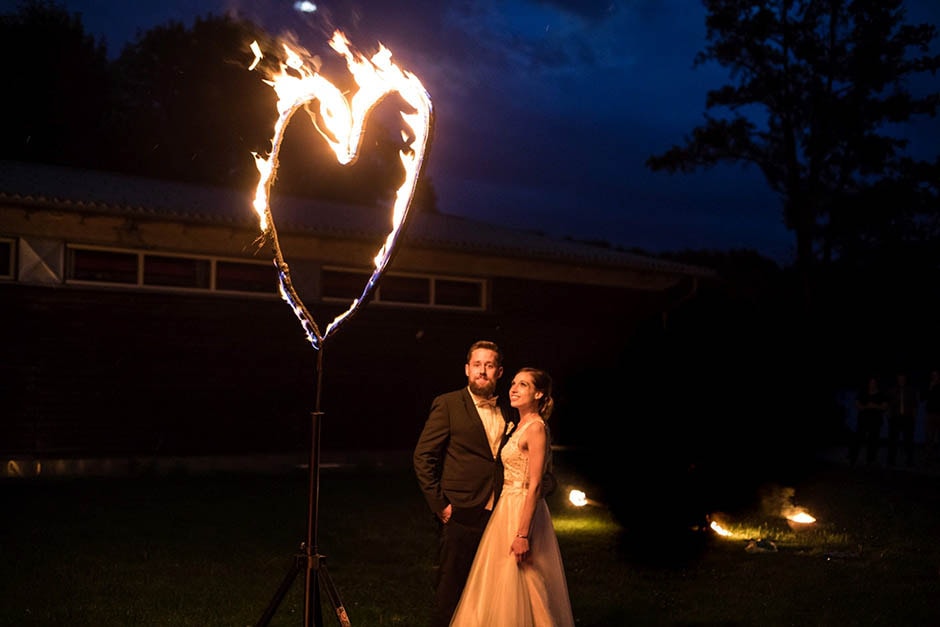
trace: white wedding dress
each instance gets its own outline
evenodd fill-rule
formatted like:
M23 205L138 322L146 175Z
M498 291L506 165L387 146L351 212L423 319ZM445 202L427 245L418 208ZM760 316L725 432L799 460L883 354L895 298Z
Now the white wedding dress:
M531 423L527 424L512 435L503 448L500 456L504 466L504 487L483 535L465 587L451 623L451 627L573 627L574 623L561 554L547 504L543 498L538 501L529 534L530 554L523 563L517 564L510 548L515 537L526 492L528 454L518 448L519 437ZM551 455L547 451L546 464Z

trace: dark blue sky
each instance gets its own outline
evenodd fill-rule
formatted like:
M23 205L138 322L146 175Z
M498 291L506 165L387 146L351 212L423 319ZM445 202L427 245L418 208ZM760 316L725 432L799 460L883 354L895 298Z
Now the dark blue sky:
M237 11L278 35L292 30L300 43L315 47L322 43L319 25L326 15L363 53L372 54L379 40L391 50L395 61L421 78L435 106L435 135L428 163L441 211L509 226L660 252L691 248L752 248L783 263L789 261L794 237L782 227L779 199L765 188L757 170L726 166L690 175L655 174L643 165L649 155L665 151L703 121L706 90L726 84L729 76L717 66L691 67L695 54L704 48L704 11L699 0L489 0L450 2L446 0L322 0L316 20L295 11L292 1L64 0L68 11L80 13L87 32L103 36L112 56L137 32L174 19L190 25L193 16ZM921 156L936 156L940 142L940 121L932 120L908 130L917 140L911 148ZM908 0L909 22L940 22L940 1ZM3 1L5 12L16 3Z

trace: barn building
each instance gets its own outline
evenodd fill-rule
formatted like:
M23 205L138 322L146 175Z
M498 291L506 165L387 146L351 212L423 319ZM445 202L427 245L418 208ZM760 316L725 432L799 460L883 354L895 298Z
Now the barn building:
M311 345L292 309L279 297L270 247L263 241L249 193L41 165L3 162L0 166L0 296L4 311L0 453L7 459L231 455L258 455L306 450L311 412L319 408L324 449L401 450L412 447L435 394L464 385L463 361L468 345L480 337L496 340L505 350L504 392L515 369L528 364L547 369L556 380L555 440L562 444L588 420L578 412L584 396L592 394L589 374L617 364L636 336L663 324L664 316L695 297L702 284L715 278L707 269L438 213L415 212L373 297L318 350ZM294 284L321 329L348 307L372 271L374 256L387 235L391 219L383 208L333 205L307 199L276 197L271 207Z

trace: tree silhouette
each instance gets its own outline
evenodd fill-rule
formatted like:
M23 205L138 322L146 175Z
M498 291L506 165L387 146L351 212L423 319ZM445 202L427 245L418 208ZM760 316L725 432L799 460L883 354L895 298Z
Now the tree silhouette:
M152 177L249 189L258 177L252 154L266 150L276 116L276 94L262 82L260 74L248 70L254 57L249 44L258 39L269 49L274 46L262 31L251 23L227 16L219 17L209 15L195 20L191 30L174 21L151 29L126 46L114 64L117 86L111 150L113 169Z
M917 162L904 154L908 141L889 134L888 126L902 123L917 115L934 115L940 102L940 93L914 96L906 81L924 72L940 69L940 55L928 55L928 46L937 33L934 25L906 25L902 0L705 0L708 45L696 56L695 65L713 61L730 70L734 83L708 92L706 110L720 109L726 116L705 115L705 124L694 129L683 144L646 160L653 171L685 172L726 162L756 165L770 187L781 196L784 222L796 237L796 267L802 274L807 305L812 302L809 281L812 266L838 253L855 254L852 244L861 233L881 238L884 223L899 224L904 214L917 223L916 212L936 213L936 165Z
M0 158L109 170L148 177L252 190L259 177L252 153L267 153L277 116L276 93L263 80L277 70L284 54L281 44L253 22L231 15L198 17L190 28L174 20L141 33L110 63L105 45L86 34L79 14L72 15L56 2L29 0L21 3L15 13L0 15L0 50L7 62L8 82L18 90L7 102L7 115L0 134ZM278 177L278 192L327 200L370 205L389 204L404 175L398 152L402 147L400 117L374 115L367 124L359 160L348 166L341 166L306 116L300 114L291 124L283 149ZM327 77L343 89L355 88L342 61L328 49L325 36L321 52L337 75ZM419 182L414 205L425 210L436 210L432 183L425 176ZM257 41L264 53L260 67L253 69L252 41ZM376 111L400 105L399 99L389 98Z
M55 3L29 0L20 4L17 13L0 15L0 54L4 60L6 88L4 122L0 127L0 158L65 165L99 166L105 157L101 139L108 133L107 122L109 108L110 78L105 46L85 33L80 20Z
M121 98L121 123L128 131L117 135L125 145L116 147L114 154L122 155L114 167L135 168L139 173L171 179L250 188L257 182L257 172L252 154L268 152L277 114L275 91L263 82L283 54L283 49L251 23L212 15L196 20L191 30L173 22L152 29L124 50L117 61ZM288 194L372 205L395 189L400 162L374 123L367 126L362 157L352 166L341 166L311 123L309 116L300 114L290 121L279 162L278 191ZM269 67L248 71L253 58L249 44L258 39Z

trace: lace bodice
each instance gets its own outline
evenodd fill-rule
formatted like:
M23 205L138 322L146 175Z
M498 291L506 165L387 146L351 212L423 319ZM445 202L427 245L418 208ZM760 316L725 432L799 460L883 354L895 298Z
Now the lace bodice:
M478 627L482 625L497 627L575 627L560 550L547 502L544 498L535 499L525 486L531 459L528 451L520 450L520 440L527 437L525 432L535 420L531 420L511 434L501 451L505 479L501 496L496 503L479 545L457 608L449 627ZM522 566L511 552L523 521L527 521L530 552ZM549 435L546 428L546 471L551 469Z
M527 485L529 456L527 452L520 449L519 443L523 432L535 421L533 421L516 430L503 447L501 453L501 458L504 468L504 490L512 488L526 489Z

